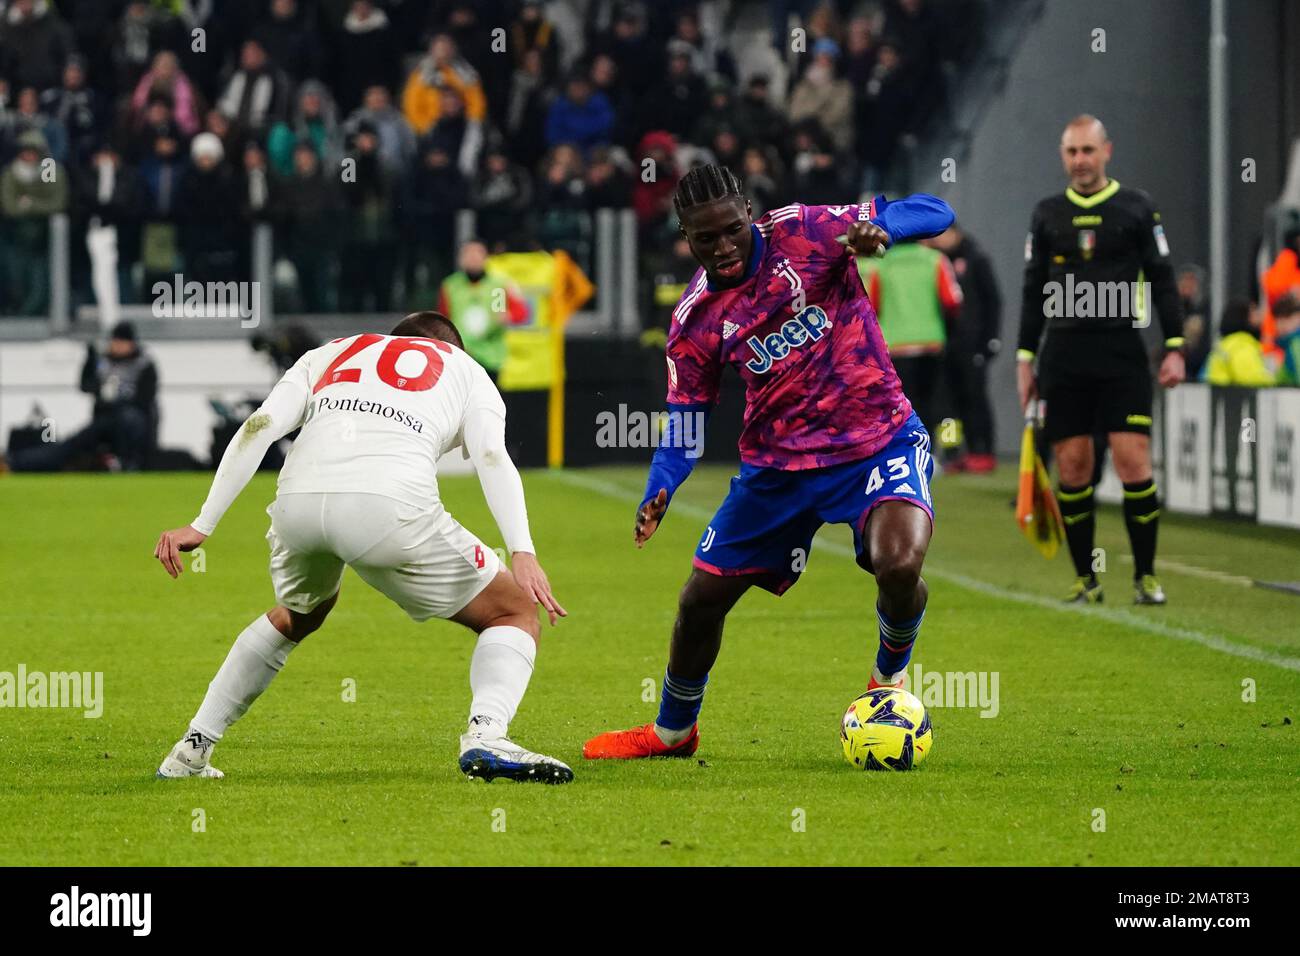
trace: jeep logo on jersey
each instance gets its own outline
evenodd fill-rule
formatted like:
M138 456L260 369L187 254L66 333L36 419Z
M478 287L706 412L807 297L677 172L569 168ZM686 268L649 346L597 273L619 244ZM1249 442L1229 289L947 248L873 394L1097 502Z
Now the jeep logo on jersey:
M775 363L789 355L791 350L821 339L832 323L823 309L818 306L808 306L793 318L785 322L779 329L762 337L751 335L745 342L756 355L746 363L746 367L756 374L763 374L769 371Z

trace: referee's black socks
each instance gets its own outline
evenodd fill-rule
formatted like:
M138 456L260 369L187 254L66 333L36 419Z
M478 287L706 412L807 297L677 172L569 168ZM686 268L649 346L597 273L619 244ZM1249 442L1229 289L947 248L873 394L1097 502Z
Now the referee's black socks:
M1094 492L1092 484L1072 488L1061 483L1058 487L1058 502L1064 524L1067 541L1077 576L1096 580L1093 568L1093 550L1095 530Z
M1124 483L1124 496L1123 507L1126 525L1131 544L1135 567L1135 579L1154 574L1154 561L1156 546L1158 518L1160 509L1155 481L1150 478L1144 481Z

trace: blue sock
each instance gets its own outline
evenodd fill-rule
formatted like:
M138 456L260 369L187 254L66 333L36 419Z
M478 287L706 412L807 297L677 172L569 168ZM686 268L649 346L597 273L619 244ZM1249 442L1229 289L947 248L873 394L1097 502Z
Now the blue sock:
M909 620L896 622L889 618L877 604L880 643L876 660L876 668L886 679L906 669L925 614L924 607L918 615Z
M696 723L701 706L708 675L698 679L689 679L676 677L666 670L662 689L660 709L656 724L668 730L684 730Z

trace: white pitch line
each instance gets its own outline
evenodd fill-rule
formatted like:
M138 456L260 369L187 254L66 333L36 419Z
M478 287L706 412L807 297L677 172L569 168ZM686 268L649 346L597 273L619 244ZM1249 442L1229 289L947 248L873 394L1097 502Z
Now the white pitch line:
M1159 566L1184 575L1224 583L1247 587L1254 587L1256 582L1252 578L1178 562L1165 557L1159 557ZM1133 560L1130 555L1121 555L1119 559L1131 564Z
M963 588L1011 602L1061 613L1094 616L1126 627L1171 639L1195 644L1225 654L1293 671L1300 672L1300 659L1289 657L1250 645L1235 643L1217 635L1169 624L1121 610L1073 605L1042 596L1013 591L928 562L925 571L927 576L943 580ZM570 471L551 471L544 474L558 481L615 499L632 501L640 491L603 479ZM713 512L680 500L671 508L699 520L709 520ZM856 557L851 548L818 538L817 545L820 549L852 560Z

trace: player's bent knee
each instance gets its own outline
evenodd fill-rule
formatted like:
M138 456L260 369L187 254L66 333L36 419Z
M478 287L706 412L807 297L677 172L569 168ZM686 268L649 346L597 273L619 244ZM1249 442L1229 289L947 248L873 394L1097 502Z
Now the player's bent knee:
M299 642L321 627L329 613L338 601L338 592L308 612L297 612L282 606L277 606L268 616L274 626L287 638L295 642Z
M492 626L512 626L524 631L537 643L540 643L541 629L540 620L536 606L530 606L525 611L507 616L496 622Z
M535 641L539 640L541 631L538 615L538 606L516 581L511 573L503 568L488 586L449 619L479 633L491 627L504 626L519 628L532 636Z
M540 640L541 630L537 604L510 576L499 579L508 584L485 627L502 626L515 627L528 633L536 642Z
M907 593L915 590L920 580L925 550L917 547L898 547L878 556L873 556L873 562L877 584L882 590L892 593Z
M477 629L478 633L494 627L509 627L523 631L531 637L535 644L540 644L541 626L536 607L516 613L506 613L493 617L486 621Z
M525 631L537 642L540 640L541 632L539 613L539 605L517 585L506 605L503 616L499 623L502 626L513 626Z

